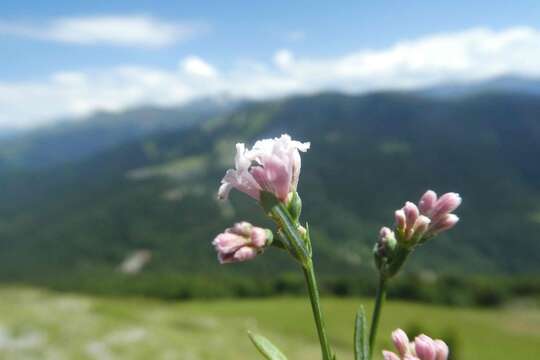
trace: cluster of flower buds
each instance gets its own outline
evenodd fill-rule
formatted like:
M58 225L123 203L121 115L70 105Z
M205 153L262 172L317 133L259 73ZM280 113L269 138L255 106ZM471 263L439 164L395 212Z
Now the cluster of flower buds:
M418 206L411 202L406 202L403 207L395 212L395 232L386 227L381 228L378 242L376 244L374 250L375 261L379 270L387 276L392 276L398 271L413 248L440 233L453 227L460 219L452 213L461 203L461 197L456 193L447 193L438 198L436 193L429 189L421 198Z
M438 198L436 193L429 189L420 199L418 207L413 202L406 202L405 206L395 212L396 230L399 240L406 244L413 245L426 240L440 233L453 227L460 219L452 213L461 203L461 197L456 193L447 193Z
M218 195L222 199L226 199L231 189L235 188L259 201L261 191L272 193L276 198L285 203L290 193L296 191L299 179L301 164L299 151L306 152L311 144L292 140L289 135L285 134L278 138L258 140L251 149L247 149L243 143L236 144L235 169L229 169L222 180Z
M392 340L397 350L398 354L388 351L383 351L383 356L385 360L447 360L449 352L449 348L442 340L436 339L435 340L424 334L417 336L413 342L410 342L406 333L402 329L397 329L392 334Z
M267 247L271 245L274 236L270 230L254 226L247 222L240 222L216 236L212 243L218 254L218 259L221 264L227 263L240 262L252 259L262 252Z

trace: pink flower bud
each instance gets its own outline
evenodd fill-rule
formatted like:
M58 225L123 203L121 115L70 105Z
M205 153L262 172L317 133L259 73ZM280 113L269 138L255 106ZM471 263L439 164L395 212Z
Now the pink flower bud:
M423 215L420 215L417 219L414 225L413 230L413 238L418 239L416 240L421 240L427 231L431 222L431 220L427 217Z
M434 341L436 349L436 360L447 360L449 353L449 349L447 345L444 341L438 339L434 340Z
M245 246L235 252L234 257L235 260L240 262L252 259L258 254L256 249L251 247Z
M406 202L406 203L403 209L405 213L406 219L406 224L407 228L412 228L414 225L419 215L419 211L417 207L414 203L410 202Z
M434 342L431 338L423 334L416 337L414 342L416 355L420 360L436 360L435 355L436 357L436 347Z
M262 248L265 246L267 239L267 231L264 229L258 227L254 227L251 234L251 241L253 246L257 248Z
M388 238L389 236L393 236L394 232L387 227L382 227L380 230L380 231L379 235L381 239Z
M395 216L396 228L401 231L403 231L406 227L406 218L405 213L403 209L400 209L395 211Z
M230 232L240 235L249 237L253 228L253 226L249 223L245 221L234 224L234 225L230 230Z
M244 237L230 232L226 232L220 234L214 239L213 244L215 248L218 253L232 253L236 251L243 246L249 243L249 238Z
M414 342L409 342L408 338L405 332L400 329L396 329L392 334L392 340L395 346L398 351L399 355L389 351L383 351L383 356L385 360L447 360L448 354L449 352L448 347L442 340L434 340L426 335L420 335L415 338Z
M450 229L456 225L459 220L458 216L454 214L445 214L435 223L431 226L428 232L428 236L433 236Z
M443 216L450 213L459 207L462 201L461 197L456 193L446 193L439 198L434 208L430 217L433 221L435 223Z
M420 199L419 202L419 207L420 213L429 217L430 216L432 211L436 204L437 200L437 195L434 191L430 190L427 190Z
M401 329L396 329L396 330L392 332L392 340L398 352L401 356L405 356L409 351L409 340L407 334Z
M300 174L301 162L299 151L306 152L311 144L292 140L290 136L285 134L278 138L261 140L256 142L251 150L247 150L244 144L237 144L237 153L235 159L235 169L229 169L224 176L218 194L220 198L226 199L231 189L236 188L259 201L260 192L264 190L272 193L281 201L286 202L289 193L296 190Z
M264 250L270 240L271 233L263 228L255 227L246 222L236 223L232 228L227 228L224 232L216 236L212 243L218 254L218 259L222 264L226 263L246 261L253 258Z
M414 225L419 215L419 211L417 207L414 203L410 202L406 202L405 206L403 208L404 213L406 218L406 222L403 240L408 241L412 239L413 235Z
M437 234L453 227L459 219L456 215L451 214L461 203L461 197L456 193L446 193L437 199L437 195L433 190L428 190L422 196L419 202L419 208L413 202L407 202L403 208L395 212L398 241L405 242L411 247L418 243L420 243Z

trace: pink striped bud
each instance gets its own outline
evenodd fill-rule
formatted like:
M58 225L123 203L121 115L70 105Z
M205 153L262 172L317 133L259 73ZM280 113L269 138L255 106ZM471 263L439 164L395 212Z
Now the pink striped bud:
M405 213L406 219L406 225L408 229L413 227L419 215L419 211L417 207L414 203L410 202L406 202L406 203L403 209Z
M392 332L392 340L396 349L398 350L398 352L401 356L405 356L409 351L409 340L407 334L401 329L396 329L396 330Z
M449 353L449 349L447 345L444 341L438 339L434 340L434 341L436 349L436 360L447 360Z
M462 200L459 194L451 192L445 194L438 198L436 192L429 190L424 193L420 199L418 207L413 202L406 202L405 206L395 213L398 240L405 243L409 243L408 246L413 246L417 243L422 243L431 237L451 228L458 222L459 218L455 215L450 213L461 205Z
M422 215L430 216L436 204L437 200L437 195L434 191L430 190L427 190L420 199L419 202L419 209Z
M427 217L423 215L420 215L417 219L414 225L413 230L413 238L419 241L423 238L427 231L431 222L431 220Z
M268 234L267 230L264 229L259 227L253 227L252 231L251 236L252 245L257 248L263 248L267 242Z
M240 262L252 259L263 251L265 247L269 246L272 240L272 232L259 227L255 227L246 222L236 223L233 227L227 229L222 233L217 235L212 244L217 252L219 262L223 264L225 263Z
M403 231L406 227L406 218L405 213L403 209L400 209L395 211L395 217L396 227L399 231Z
M400 329L396 329L392 334L392 340L398 352L398 354L388 351L383 351L383 356L385 360L447 360L449 352L448 347L442 340L434 340L428 336L423 334L416 337L414 342L409 342L408 338L405 332Z
M433 236L450 229L456 225L459 220L458 216L454 214L445 214L445 215L441 217L438 221L431 226L427 234L429 236Z
M421 360L436 360L435 355L436 357L436 347L433 340L427 336L422 334L416 337L414 343L416 356Z
M233 255L231 259L230 258L231 262L241 262L245 261L250 260L256 257L258 253L256 249L252 247L246 246L244 246L236 251Z
M456 193L446 193L439 198L434 208L430 217L433 221L435 223L443 216L450 213L459 207L462 201L461 197Z
M236 234L249 237L253 228L253 227L249 222L243 221L234 224L230 232Z

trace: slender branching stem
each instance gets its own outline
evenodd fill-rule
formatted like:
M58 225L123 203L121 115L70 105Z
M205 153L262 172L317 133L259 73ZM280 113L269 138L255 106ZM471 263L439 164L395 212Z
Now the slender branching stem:
M374 347L380 318L382 308L384 301L386 297L386 292L387 280L382 274L380 278L376 296L375 302L370 329L369 338L369 345L370 359L372 356Z
M333 358L324 323L320 303L319 291L312 261L310 260L306 266L303 269L307 285L313 313L316 325L322 353L323 357L323 360L332 360Z

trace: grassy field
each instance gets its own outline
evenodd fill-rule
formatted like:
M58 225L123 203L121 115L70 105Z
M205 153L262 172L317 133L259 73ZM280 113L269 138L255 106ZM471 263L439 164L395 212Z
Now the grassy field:
M235 360L260 358L245 335L248 329L264 334L283 350L290 359L318 359L319 353L308 304L305 299L287 298L260 300L233 300L172 303L141 299L116 299L54 293L34 288L0 288L0 359L70 359L130 359L174 359L189 360L206 359ZM453 359L478 360L516 359L525 360L540 359L540 309L508 308L496 310L462 309L428 306L402 302L389 302L383 315L379 347L389 347L389 336L391 329L401 326L412 331L423 331L436 336L442 336L451 342L455 351ZM332 342L340 359L352 359L351 338L353 315L360 299L324 299L324 306ZM371 303L366 303L369 311Z

